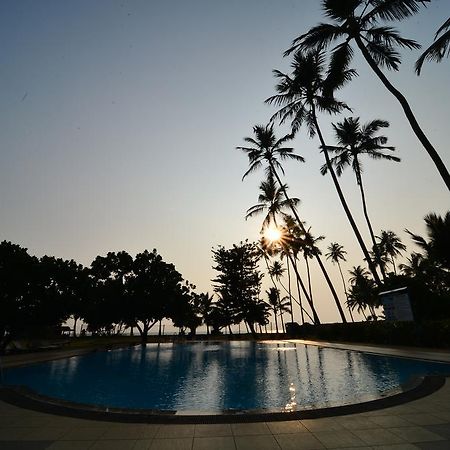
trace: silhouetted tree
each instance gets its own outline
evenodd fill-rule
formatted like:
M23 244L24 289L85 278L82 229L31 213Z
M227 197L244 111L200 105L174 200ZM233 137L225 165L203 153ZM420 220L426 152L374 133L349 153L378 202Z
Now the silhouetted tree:
M397 71L401 61L397 47L411 49L421 48L419 44L413 40L402 37L394 27L383 25L383 22L401 21L417 13L425 0L322 0L322 8L326 16L331 19L331 23L322 23L312 28L306 33L296 38L293 42L291 48L286 51L284 55L300 51L322 50L340 40L341 42L332 49L331 58L330 74L337 78L344 78L353 57L352 41L355 42L363 57L389 92L395 97L400 104L413 131L433 161L446 185L450 191L450 174L436 150L421 128L405 96L391 84L381 68Z

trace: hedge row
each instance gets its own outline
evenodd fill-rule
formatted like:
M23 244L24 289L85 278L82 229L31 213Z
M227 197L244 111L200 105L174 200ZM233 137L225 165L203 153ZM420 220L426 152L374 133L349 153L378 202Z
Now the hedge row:
M297 327L295 332L290 335L304 339L313 339L381 344L396 345L403 345L444 348L450 348L450 319L436 321L425 321L420 323L408 322L391 322L383 321L350 323L344 324L340 323L316 325L311 325L307 324Z

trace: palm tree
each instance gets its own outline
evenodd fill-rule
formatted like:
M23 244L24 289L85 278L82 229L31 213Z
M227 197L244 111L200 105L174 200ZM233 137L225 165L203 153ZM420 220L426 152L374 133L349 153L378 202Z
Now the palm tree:
M393 268L395 274L397 274L395 262L395 258L401 255L402 252L406 250L406 246L402 243L399 237L392 231L386 231L382 230L380 236L377 236L378 241L377 246L382 259L383 257L390 258Z
M432 61L440 62L446 54L449 55L450 51L450 17L444 23L438 30L435 35L434 41L425 51L416 62L415 69L417 75L420 75L423 64L425 60ZM439 35L442 33L441 37Z
M291 76L275 70L274 75L281 80L276 87L278 94L268 98L265 102L282 108L272 116L272 120L280 119L280 123L284 123L287 119L291 119L291 128L295 133L305 122L311 137L317 134L322 148L326 163L338 195L349 222L357 239L362 251L376 282L381 284L374 264L349 208L330 160L326 145L317 119L316 111L331 113L338 113L345 109L349 109L345 103L338 101L329 93L343 86L353 75L354 71L349 70L343 71L338 78L328 73L325 77L325 62L323 52L317 52L305 54L296 51L292 64L293 72Z
M277 318L279 306L279 291L277 288L271 287L266 292L266 293L268 297L268 302L273 311L275 320L276 332L278 335L279 331Z
M310 269L308 259L312 259L317 255L321 255L321 251L316 244L326 238L323 236L318 236L316 239L310 232L311 228L310 226L302 238L301 243L301 248L305 262L307 271L307 275L309 292L311 300L314 301L313 299L311 279Z
M377 316L376 317L375 307L379 304L377 287L373 280L369 278L369 274L366 269L365 269L360 266L356 266L349 272L352 276L350 279L351 286L349 290L347 304L352 309L358 308L358 312L362 312L365 318L368 319L364 312L365 308L369 308L372 317L375 321Z
M395 147L390 146L386 146L387 140L386 136L378 136L374 135L381 129L389 126L389 122L377 119L371 121L361 126L358 118L349 117L344 119L344 121L333 125L338 146L328 146L327 150L336 154L331 160L331 164L336 168L336 175L341 176L343 171L347 166L351 166L356 176L357 185L359 186L364 216L366 220L376 258L382 272L384 281L386 276L380 256L368 212L362 177L362 167L360 159L362 155L366 155L374 159L380 159L399 162L399 158L385 153L381 150L395 151ZM321 174L327 173L328 169L327 164L321 167Z
M258 125L254 127L254 132L256 139L248 137L243 140L253 145L253 147L236 147L246 152L250 163L250 167L243 177L244 178L250 173L262 166L263 162L268 163L267 172L273 174L284 194L287 201L290 200L278 174L277 169L279 169L284 175L284 171L278 159L293 159L299 161L305 161L302 157L293 153L293 148L283 148L282 145L286 142L294 138L294 134L289 134L278 140L276 138L273 129L273 125L264 126ZM346 320L335 290L319 256L316 254L316 259L331 291L342 320L345 324ZM290 208L300 227L305 231L303 224L299 217L294 205L290 204ZM312 303L310 304L314 317L315 323L321 323Z
M330 73L337 76L347 70L354 53L351 44L353 40L366 61L387 89L399 102L413 131L435 164L448 189L450 190L450 174L436 150L421 128L407 100L401 92L395 88L382 71L383 66L389 70L397 71L401 62L400 55L396 47L411 49L421 48L419 44L413 40L402 37L395 28L379 24L383 21L403 20L417 13L421 5L427 0L322 0L322 8L326 16L331 19L331 23L321 23L295 39L285 55L295 51L301 51L322 50L338 40L342 41L332 49Z
M424 219L428 237L428 241L421 236L415 234L406 229L405 231L413 238L414 243L426 252L427 257L446 270L450 270L450 210L444 216L440 216L434 213L427 214Z
M343 285L345 296L348 301L348 295L346 285L341 268L340 261L346 261L346 257L344 256L348 253L344 250L343 246L337 243L332 243L327 247L328 253L325 254L327 260L331 260L332 264L337 264L339 270ZM355 322L352 314L352 310L348 307L352 322Z
M258 204L255 205L248 209L245 218L246 220L254 215L264 213L266 210L267 212L262 224L261 232L273 223L276 225L276 216L292 205L297 206L301 201L297 198L289 198L289 200L283 199L284 193L288 188L286 184L281 187L278 187L272 173L269 173L267 179L262 181L260 185L260 194L258 198Z

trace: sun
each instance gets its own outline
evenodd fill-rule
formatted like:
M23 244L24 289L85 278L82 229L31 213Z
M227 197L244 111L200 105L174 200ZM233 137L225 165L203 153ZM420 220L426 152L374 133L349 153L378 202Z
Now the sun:
M277 242L281 240L282 235L281 231L278 228L270 226L272 227L267 227L264 232L264 236L268 241L273 242Z

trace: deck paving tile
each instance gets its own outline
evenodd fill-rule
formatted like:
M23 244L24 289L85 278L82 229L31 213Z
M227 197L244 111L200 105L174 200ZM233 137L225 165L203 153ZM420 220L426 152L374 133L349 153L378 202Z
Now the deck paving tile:
M375 446L379 445L383 445L398 444L405 443L405 440L393 433L389 430L381 428L376 429L364 430L353 430L352 432L362 440L365 444Z
M160 439L158 438L153 440L149 448L151 450L192 450L193 441L193 437L187 437L183 438L172 438Z
M427 430L437 434L449 440L450 440L450 423L445 423L447 424L437 424L425 426L424 428L428 429Z
M153 440L154 439L139 439L141 440L137 440L133 448L133 450L149 450L150 447Z
M20 441L27 440L27 436L34 430L32 428L16 427L0 427L0 441Z
M135 439L154 438L160 426L155 425L127 424L121 424L113 427L109 428L107 432L102 435L99 439L105 440L110 439L117 439L121 440L128 439Z
M232 431L234 436L258 435L270 435L271 432L268 426L263 421L258 423L237 423L231 425Z
M87 441L100 439L103 435L109 431L108 427L103 426L102 428L96 427L80 427L74 428L69 431L62 436L59 440L87 440Z
M308 430L300 421L292 420L294 421L271 422L265 422L272 434L289 434L295 433L308 432Z
M231 436L220 436L218 437L194 437L193 450L236 450L236 446L234 438Z
M450 446L448 441L436 441L434 442L428 442L414 444L420 449L423 450L449 450Z
M365 446L365 442L361 440L358 436L347 430L338 430L336 431L317 431L313 433L324 445L327 448L352 447L355 446Z
M95 441L60 441L60 440L52 443L48 448L48 450L89 450L94 445Z
M199 424L195 426L195 432L194 437L216 437L231 436L233 435L232 430L230 424Z
M433 414L412 413L410 414L406 414L399 416L401 418L411 423L411 424L423 426L428 425L434 425L448 423L445 419Z
M69 431L67 428L51 427L32 427L27 435L27 440L44 440L48 441L57 440L61 438L65 434Z
M281 434L274 436L282 450L318 450L326 448L312 433L296 433L294 434Z
M377 428L380 426L369 417L358 417L356 414L351 416L347 416L337 417L334 419L347 430L362 429L360 430L367 429Z
M245 436L235 436L235 441L237 450L280 450L280 446L274 436L270 435L261 435Z
M375 416L370 419L376 424L384 428L405 427L411 426L411 423L406 420L403 418L397 415L393 415L389 416Z
M410 443L401 443L403 444L398 444L384 445L372 447L372 449L377 450L417 450L420 448L415 445Z
M445 440L445 437L431 431L424 427L416 426L411 427L391 428L389 430L406 441L411 443L422 442L428 442L441 440Z
M195 425L192 424L188 425L161 425L158 429L154 437L160 439L169 438L193 438L195 430Z
M3 450L46 450L53 441L6 441L0 440L0 449Z
M313 432L321 430L326 431L336 431L345 429L342 424L341 424L334 418L320 418L316 419L305 419L300 421L308 430Z
M115 439L117 440L106 440L96 441L90 450L133 450L134 446L135 446L136 440L121 440Z

